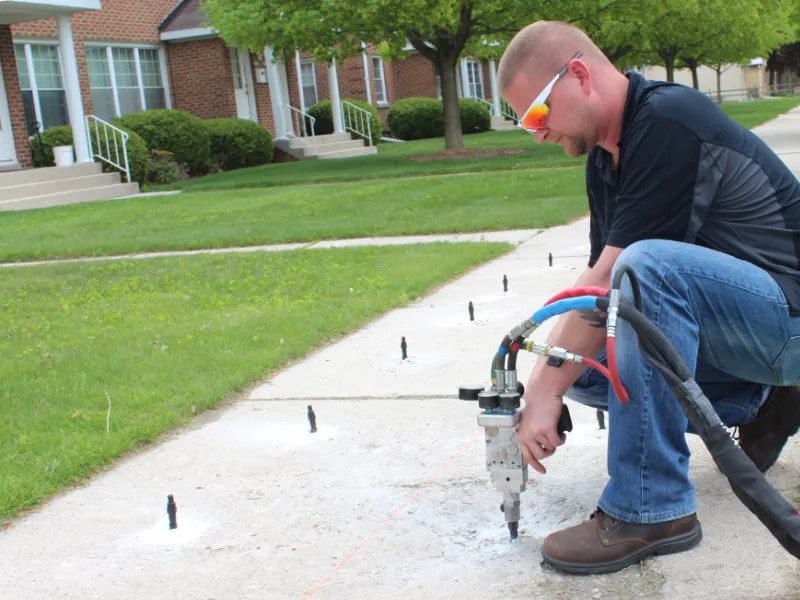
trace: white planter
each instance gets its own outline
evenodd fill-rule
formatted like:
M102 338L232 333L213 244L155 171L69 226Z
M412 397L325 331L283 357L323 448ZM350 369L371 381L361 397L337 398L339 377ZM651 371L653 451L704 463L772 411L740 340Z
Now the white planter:
M72 145L65 146L59 146L53 147L53 150L55 165L60 167L72 165L74 164L74 154Z

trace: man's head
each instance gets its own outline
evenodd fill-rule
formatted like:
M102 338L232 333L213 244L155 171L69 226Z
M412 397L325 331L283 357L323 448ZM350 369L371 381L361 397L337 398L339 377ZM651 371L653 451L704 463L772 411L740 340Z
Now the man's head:
M585 33L565 23L540 21L527 26L514 37L501 59L498 71L498 88L521 118L521 125L533 133L538 141L547 141L562 145L569 156L585 155L593 146L607 142L609 122L613 123L624 106L624 94L621 102L609 103L610 98L619 97L620 81L616 79L616 87L608 82L622 76ZM617 88L616 96L609 93L611 88Z

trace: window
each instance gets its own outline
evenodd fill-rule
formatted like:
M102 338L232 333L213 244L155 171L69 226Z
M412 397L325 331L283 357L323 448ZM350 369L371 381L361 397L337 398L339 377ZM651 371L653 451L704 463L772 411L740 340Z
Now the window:
M94 114L104 120L110 120L117 116L138 111L166 107L165 96L158 49L151 48L86 46L86 56Z
M318 102L318 98L314 64L313 60L304 60L300 62L300 74L303 99L303 106L307 108Z
M482 72L481 65L479 62L470 60L466 62L467 71L468 89L466 92L466 97L477 99L484 99L483 89Z
M232 47L230 50L230 56L233 79L234 89L241 90L245 88L245 85L242 76L239 53L238 49Z
M375 81L376 95L376 100L378 104L387 104L387 98L383 62L382 58L378 56L372 57L373 76Z
M48 127L69 124L65 93L62 80L58 48L55 44L14 44L15 57L22 94L25 116L29 134L33 134L38 129L33 125L37 124L40 132Z

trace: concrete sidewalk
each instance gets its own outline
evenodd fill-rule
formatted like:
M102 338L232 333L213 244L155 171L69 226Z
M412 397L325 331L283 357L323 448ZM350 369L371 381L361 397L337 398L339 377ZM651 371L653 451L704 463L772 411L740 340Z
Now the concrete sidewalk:
M589 223L584 219L570 225L527 234L513 252L477 268L408 307L396 310L263 382L229 408L199 417L195 426L121 462L79 489L68 491L0 533L0 599L361 599L483 599L487 598L598 599L800 599L800 563L783 550L762 525L737 500L698 439L689 436L704 539L693 551L650 559L613 575L584 577L564 576L540 566L539 545L550 531L587 518L606 480L606 431L598 429L593 411L570 402L575 427L566 444L547 462L548 475L531 474L528 490L523 494L520 540L512 546L484 465L483 430L476 425L477 405L454 399L459 384L485 383L494 351L507 329L535 311L551 294L570 286L587 261ZM800 112L795 111L757 130L768 141L786 149L781 156L789 163L800 148ZM768 477L788 498L800 495L800 439L794 438ZM178 529L167 530L166 495L173 493L178 504ZM320 431L309 434L306 405L314 406ZM519 373L527 375L534 360L526 354L519 362ZM400 336L407 338L409 359L400 360ZM467 302L473 301L476 321L468 321ZM508 277L509 291L503 292L502 276Z

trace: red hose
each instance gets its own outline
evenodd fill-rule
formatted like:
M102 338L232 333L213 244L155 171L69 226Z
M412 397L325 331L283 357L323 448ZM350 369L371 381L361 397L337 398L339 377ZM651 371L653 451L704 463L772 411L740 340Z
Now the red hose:
M586 295L591 296L604 296L608 294L609 289L597 286L587 286L585 287L575 287L564 290L558 293L545 302L544 305L548 305L554 302L562 299Z
M626 404L629 400L629 396L620 379L616 359L616 337L607 337L606 345L608 368L608 378L620 402Z

